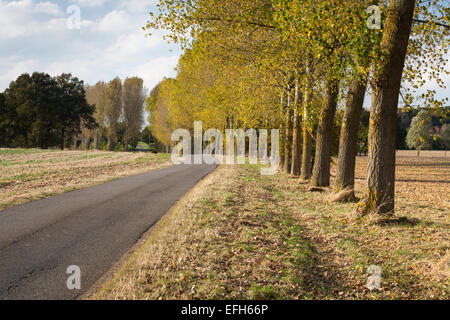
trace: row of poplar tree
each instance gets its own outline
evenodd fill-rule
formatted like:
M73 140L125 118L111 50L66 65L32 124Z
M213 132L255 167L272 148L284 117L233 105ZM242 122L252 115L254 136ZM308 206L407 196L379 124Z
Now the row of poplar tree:
M360 131L360 119L365 96L370 93L372 98L368 137L369 150L366 189L358 208L360 215L372 212L381 214L394 212L397 113L400 98L406 107L416 103L439 115L447 101L435 99L435 90L420 90L427 81L433 81L442 86L449 43L449 3L444 0L397 0L383 1L361 0L188 0L159 0L158 11L152 14L145 28L150 34L155 30L165 30L166 38L181 45L185 52L179 61L176 79L165 79L152 91L146 107L151 113L150 120L152 133L160 142L170 145L170 133L179 127L192 129L194 121L202 120L205 128L249 128L282 129L282 168L288 173L310 181L312 189L330 186L330 169L333 141L337 141L338 160L334 192L349 198L354 197L355 159Z
M121 79L116 78L107 83L101 81L92 86L86 86L86 95L88 103L96 105L94 117L98 125L94 130L87 128L81 131L80 137L83 148L103 149L103 147L110 151L116 150L119 148L128 151L130 147L135 148L141 136L142 130L144 123L144 105L147 95L147 91L144 86L144 80L138 77L126 78L122 83Z
M142 79L135 77L126 79L123 83L120 79L116 78L108 83L99 82L93 86L85 85L82 81L68 73L55 77L42 73L36 72L32 74L21 74L0 96L0 147L38 147L44 149L57 146L63 149L69 146L87 148L115 150L119 140L126 151L130 145L135 147L141 135L143 124L144 105L146 94Z

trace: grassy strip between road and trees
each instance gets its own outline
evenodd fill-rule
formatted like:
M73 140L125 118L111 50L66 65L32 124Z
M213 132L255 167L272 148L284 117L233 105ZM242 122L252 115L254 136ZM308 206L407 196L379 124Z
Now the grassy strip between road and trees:
M397 203L397 215L391 218L375 217L354 219L354 203L326 203L323 194L306 192L308 186L285 174L261 176L258 166L222 166L198 185L167 214L152 230L142 246L133 253L114 276L103 285L102 289L89 298L98 299L449 299L449 233L448 214L444 208L402 198ZM371 291L366 288L367 267L376 265L382 268L382 289Z
M141 173L151 170L171 166L170 154L135 153L92 151L69 151L26 149L0 149L0 210L49 196L87 187L123 177Z

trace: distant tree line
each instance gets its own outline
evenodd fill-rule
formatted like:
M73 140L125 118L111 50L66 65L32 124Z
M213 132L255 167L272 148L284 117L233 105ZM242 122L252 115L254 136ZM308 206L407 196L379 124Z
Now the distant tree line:
M69 147L73 148L113 150L127 150L135 148L140 140L150 145L155 145L155 140L147 128L142 130L144 123L144 104L146 96L143 80L137 77L127 78L123 83L118 77L107 83L101 81L91 87L70 74L63 74L57 77L52 77L48 74L35 72L31 75L25 74L18 77L0 96L0 147L38 147L44 149L58 146L62 149Z
M96 106L87 103L85 96L84 83L70 74L62 74L56 78L44 73L35 72L31 75L26 73L20 76L1 94L0 103L0 147L39 147L43 149L56 146L63 148L68 138L78 134L82 127L94 129L97 125L93 115Z
M397 150L450 150L450 107L441 107L439 114L424 108L411 108L398 110L397 121L396 138ZM358 154L367 155L368 151L368 137L370 121L370 111L363 109L360 118L360 122L358 134L358 142L357 146ZM338 138L334 138L334 144L339 143Z
M450 150L450 107L444 108L446 116L441 115L437 116L428 110L424 109L414 109L407 111L399 112L398 119L398 127L397 131L398 145L398 149L431 150Z
M428 109L418 108L398 109L397 134L396 140L397 146L397 150L450 150L450 107L442 107L440 113L436 114ZM363 155L367 155L368 151L368 137L370 121L370 110L362 109L358 134L357 153ZM334 150L339 143L339 136L334 138L333 144ZM340 118L342 116L338 113L338 123L342 121ZM332 155L337 155L335 150Z

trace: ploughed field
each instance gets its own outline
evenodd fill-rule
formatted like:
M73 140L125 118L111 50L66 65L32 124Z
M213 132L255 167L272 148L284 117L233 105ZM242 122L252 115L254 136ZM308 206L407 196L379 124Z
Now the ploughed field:
M396 174L396 197L405 201L422 202L431 206L450 210L450 157L444 158L418 157L401 157L397 157ZM357 157L356 170L356 189L362 193L367 175L367 157ZM331 173L335 174L334 166Z
M95 151L68 151L25 149L0 149L0 210L13 206L48 196L82 188L101 183L117 178L141 173L153 169L160 168L170 165L169 155L161 154L153 154Z

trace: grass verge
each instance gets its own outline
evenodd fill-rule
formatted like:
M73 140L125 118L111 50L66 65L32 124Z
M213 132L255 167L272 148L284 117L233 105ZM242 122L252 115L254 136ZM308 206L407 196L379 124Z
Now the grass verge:
M134 252L120 270L91 298L96 299L449 299L449 215L444 209L407 200L399 199L396 219L372 219L354 221L352 204L331 204L324 202L323 195L306 192L306 186L283 174L268 177L261 176L257 166L244 166L230 167L222 166L202 182L167 215L158 223L142 246ZM367 268L377 264L382 270L382 289L373 291L366 288Z

